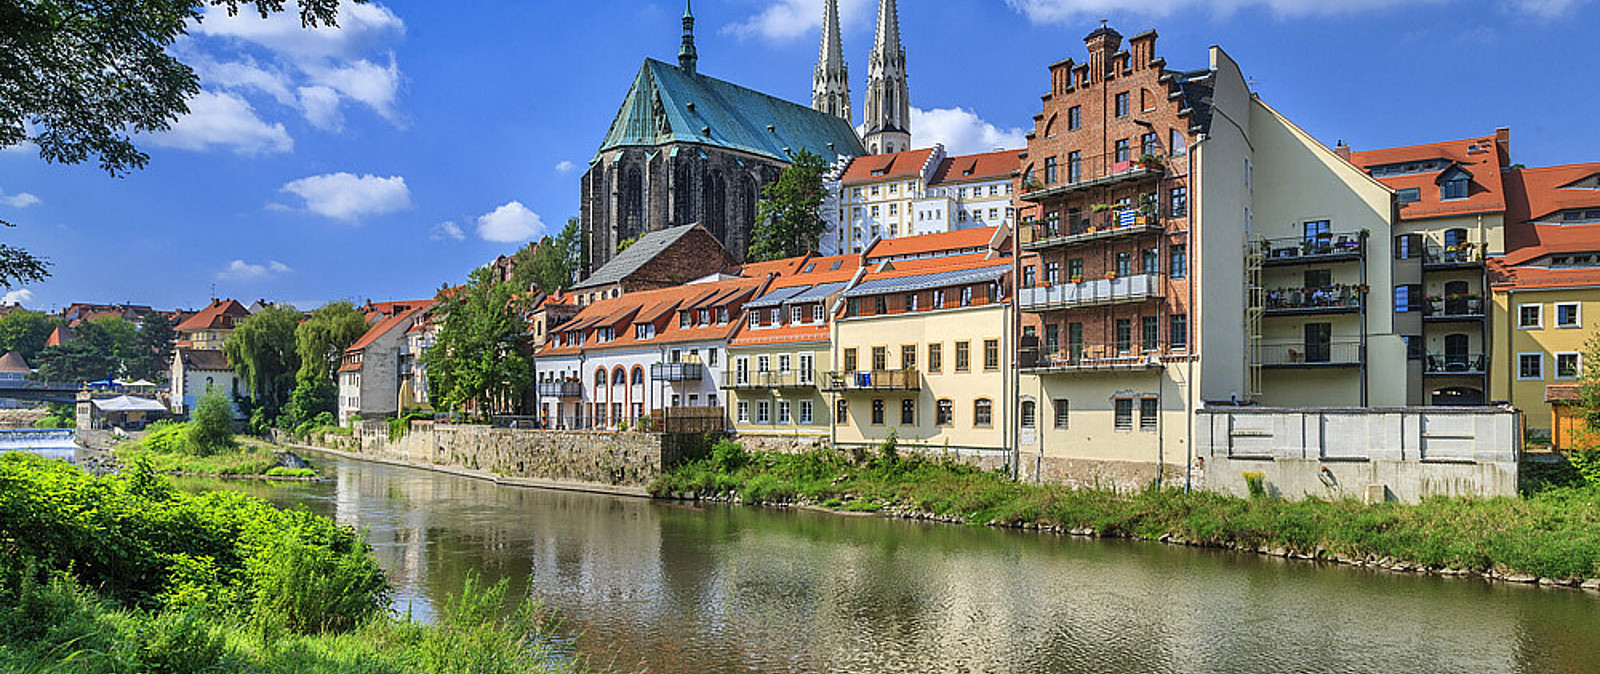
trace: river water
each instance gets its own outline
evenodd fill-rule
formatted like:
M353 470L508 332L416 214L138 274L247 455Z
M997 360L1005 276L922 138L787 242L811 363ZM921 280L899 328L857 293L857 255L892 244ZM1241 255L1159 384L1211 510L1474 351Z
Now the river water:
M0 452L13 451L25 451L60 460L73 461L78 448L74 441L74 431L70 429L0 429Z
M665 673L800 672L1229 672L1600 672L1600 598L1573 591L1393 574L1213 551L788 510L688 505L599 495L513 488L425 471L312 455L328 482L284 484L185 482L187 489L238 489L364 528L396 587L396 606L425 618L446 594L458 591L468 569L535 595L561 610L578 649L600 669Z

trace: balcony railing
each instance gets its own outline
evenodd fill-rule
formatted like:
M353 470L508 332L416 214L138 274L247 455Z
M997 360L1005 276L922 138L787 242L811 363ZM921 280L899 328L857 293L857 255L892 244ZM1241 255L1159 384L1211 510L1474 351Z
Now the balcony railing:
M913 391L920 390L920 373L914 369L898 370L840 371L832 371L824 373L822 380L824 391L833 392L867 391Z
M701 381L704 376L704 366L697 362L679 362L677 363L655 363L651 365L651 380L656 381L680 382L689 381Z
M1019 308L1023 311L1039 311L1132 302L1139 302L1163 297L1164 291L1161 274L1137 274L1131 276L1021 289L1018 294Z
M1319 263L1362 259L1363 253L1362 239L1360 233L1329 233L1306 237L1259 239L1252 243L1254 251L1264 256L1264 264L1268 266Z
M1269 289L1265 291L1265 308L1268 313L1301 314L1353 312L1361 309L1364 290L1362 287L1354 285L1335 285L1326 287Z
M1056 373L1062 374L1114 370L1141 370L1161 367L1159 355L1162 344L1148 345L1130 339L1105 343L1071 343L1055 348L1046 347L1030 362L1023 354L1022 371L1038 374Z
M1290 342L1265 343L1260 346L1258 362L1264 366L1279 368L1317 367L1345 367L1359 365L1362 361L1360 340L1353 338L1338 338L1323 342Z
M546 381L538 383L538 395L542 397L559 398L581 398L583 394L583 386L581 381L562 380L564 381Z
M1041 171L1033 176L1039 183L1024 182L1021 200L1031 202L1039 202L1056 198L1078 191L1094 187L1161 177L1166 174L1166 159L1158 154L1144 155L1128 154L1128 159L1119 161L1118 154L1087 156L1076 162L1071 161L1065 156L1059 157L1055 175L1049 175L1049 168L1035 169Z
M1432 297L1428 298L1425 317L1434 320L1477 320L1485 318L1485 306L1483 298L1479 296L1460 296Z
M1019 245L1024 250L1041 250L1051 247L1145 233L1157 233L1164 231L1159 218L1152 213L1128 210L1099 213L1067 223L1056 221L1036 222L1024 225L1019 230Z
M1432 375L1482 375L1487 373L1487 359L1484 353L1450 353L1444 354L1428 353L1424 361L1424 373Z
M724 372L721 387L727 389L789 389L810 388L816 385L816 372L812 370L803 370L757 371L730 369Z
M1424 264L1431 266L1471 266L1481 264L1484 259L1484 252L1482 247L1474 243L1469 242L1450 246L1430 245L1424 246Z

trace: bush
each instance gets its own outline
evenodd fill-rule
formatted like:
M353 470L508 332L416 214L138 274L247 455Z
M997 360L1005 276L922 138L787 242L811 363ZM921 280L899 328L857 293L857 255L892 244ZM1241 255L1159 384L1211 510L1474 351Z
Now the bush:
M1246 483L1249 494L1252 498L1263 498L1267 496L1267 491L1265 487L1264 473L1251 471L1243 473L1243 477Z
M711 461L717 469L723 472L734 472L745 466L749 459L749 455L741 444L728 439L721 439L712 446Z
M286 477L307 478L316 477L315 471L309 468L290 468L282 466L278 466L267 470L265 474L270 477Z
M224 394L214 389L206 392L197 402L190 421L187 425L187 432L190 450L200 455L207 455L234 448L234 411L231 400Z

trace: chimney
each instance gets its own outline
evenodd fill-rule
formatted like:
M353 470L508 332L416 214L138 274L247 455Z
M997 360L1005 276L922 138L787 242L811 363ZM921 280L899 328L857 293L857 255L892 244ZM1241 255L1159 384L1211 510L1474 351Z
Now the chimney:
M1103 77L1111 72L1113 67L1111 56L1121 47L1122 35L1108 26L1106 20L1101 20L1102 26L1085 37L1085 45L1090 55L1091 77Z
M1351 156L1351 149L1343 140L1339 140L1334 148L1334 152L1340 157L1348 162Z

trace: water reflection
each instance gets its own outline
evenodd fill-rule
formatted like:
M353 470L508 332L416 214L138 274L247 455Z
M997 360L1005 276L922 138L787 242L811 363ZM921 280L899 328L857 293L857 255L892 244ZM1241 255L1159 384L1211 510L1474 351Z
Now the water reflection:
M507 578L517 592L530 591L563 610L582 649L597 663L623 671L680 672L1510 672L1599 670L1600 600L1578 593L1330 568L1216 552L802 512L691 506L594 495L506 488L479 481L326 457L319 463L331 482L280 486L229 484L289 507L305 507L366 529L381 561L396 579L397 605L427 617L441 598L460 589L464 571L477 568L489 580ZM215 483L187 482L190 488L216 488Z

